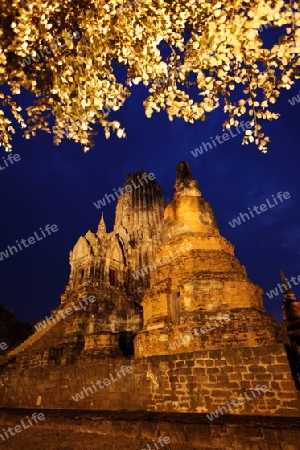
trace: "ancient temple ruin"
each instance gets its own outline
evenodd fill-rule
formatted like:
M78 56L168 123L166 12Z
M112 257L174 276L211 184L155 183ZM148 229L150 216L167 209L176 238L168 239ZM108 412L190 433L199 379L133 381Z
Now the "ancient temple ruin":
M140 357L170 353L170 343L180 339L181 335L190 336L183 346L174 348L171 352L181 353L207 349L219 349L227 347L254 347L276 343L280 332L280 326L264 310L261 288L249 280L245 269L234 255L234 246L220 235L214 214L209 204L203 199L197 183L194 179L186 163L178 163L174 199L165 209L162 244L156 256L162 258L182 247L189 248L175 262L171 261L151 274L151 285L142 302L143 307L144 325L135 340L136 355ZM200 323L213 323L228 314L230 319L198 338L193 338L193 329Z
M156 181L144 169L128 175L117 205L113 231L107 232L103 215L96 232L89 231L78 240L70 254L70 278L59 305L47 319L36 324L37 331L27 340L8 354L5 362L0 368L1 383L0 392L4 407L32 407L38 404L46 408L72 409L143 410L148 411L208 413L232 397L236 398L263 385L267 387L265 394L241 405L229 414L292 416L299 415L299 401L296 352L299 348L299 303L289 292L285 297L285 325L280 324L265 311L262 298L263 290L249 279L245 268L234 255L234 246L220 234L212 208L203 197L187 163L178 163L173 200L165 207L163 195ZM83 397L79 405L74 400L74 395L96 380L110 376L124 366L133 368L117 390L112 385Z

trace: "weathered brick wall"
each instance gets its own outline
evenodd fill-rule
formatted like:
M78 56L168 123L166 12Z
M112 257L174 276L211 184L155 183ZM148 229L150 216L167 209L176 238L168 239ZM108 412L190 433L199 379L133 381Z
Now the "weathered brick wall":
M281 343L265 347L213 350L206 350L178 355L160 356L139 359L115 358L98 358L82 360L73 365L51 365L47 364L36 367L17 369L13 364L0 374L0 389L1 407L17 407L34 408L40 395L43 407L64 409L137 410L169 412L187 412L210 413L233 399L245 397L246 393L251 399L231 410L229 414L253 414L289 416L300 416L299 399L291 374L284 347ZM132 366L133 372L121 377L102 389L98 388L77 402L70 398L87 387L92 388L98 380L109 379L111 374L116 379L116 372L123 366ZM250 396L257 385L265 385L269 390L254 399Z
M155 355L159 355L200 351L206 349L219 349L231 347L253 347L280 342L288 343L286 331L275 319L260 310L252 308L227 310L224 308L215 313L206 312L196 313L193 322L191 317L184 322L175 326L171 325L160 328L138 333L134 343L135 349L135 354L140 357L147 357ZM206 323L208 325L205 330ZM196 330L197 334L192 330Z

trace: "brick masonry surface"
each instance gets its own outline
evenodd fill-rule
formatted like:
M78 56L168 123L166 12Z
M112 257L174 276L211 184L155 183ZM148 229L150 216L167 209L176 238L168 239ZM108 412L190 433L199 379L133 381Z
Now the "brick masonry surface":
M232 399L236 399L246 392L249 396L258 384L268 386L268 391L258 397L245 402L231 412L235 415L246 414L260 415L299 416L299 395L295 388L283 344L276 344L264 347L244 348L236 349L208 350L177 355L159 356L137 359L122 358L86 359L73 364L58 366L48 364L42 367L19 366L17 371L13 363L10 370L8 365L0 376L1 383L0 390L1 403L3 407L22 408L35 408L39 396L43 408L103 410L136 410L168 412L187 412L210 413ZM122 365L132 366L133 371L120 379L95 392L89 393L76 403L71 397L95 383L109 377L110 372L115 377Z

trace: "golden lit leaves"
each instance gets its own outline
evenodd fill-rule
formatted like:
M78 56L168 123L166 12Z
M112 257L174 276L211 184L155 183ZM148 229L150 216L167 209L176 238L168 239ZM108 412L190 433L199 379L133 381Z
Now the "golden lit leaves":
M206 119L209 113L219 107L221 98L225 100L224 110L229 115L223 127L237 126L242 118L250 119L252 127L244 136L244 143L253 143L265 152L269 139L261 132L261 120L275 120L279 115L269 110L277 101L281 89L290 89L299 75L300 29L300 1L250 0L176 0L171 2L164 0L98 0L75 2L68 0L33 0L29 2L4 0L5 7L0 19L0 82L9 86L12 96L3 97L0 112L0 142L7 150L11 149L11 136L14 130L10 114L20 126L25 127L25 137L34 136L38 129L52 133L56 144L66 138L82 144L87 151L92 145L95 125L101 125L107 138L113 133L120 138L125 137L125 131L117 121L108 119L111 113L121 108L131 92L131 87L143 83L149 89L149 95L144 104L147 117L151 117L153 112L166 111L170 120L178 116L189 122ZM280 38L271 49L264 48L259 29L263 26L283 27ZM38 98L25 112L18 109L16 98L23 88L29 90ZM127 78L124 82L117 79L113 67L115 62L127 67ZM73 37L80 31L81 39Z

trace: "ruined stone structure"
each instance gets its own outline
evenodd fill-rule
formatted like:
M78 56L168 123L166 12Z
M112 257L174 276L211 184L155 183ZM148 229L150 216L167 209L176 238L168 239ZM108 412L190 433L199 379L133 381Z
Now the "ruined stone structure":
M297 389L300 390L300 302L296 298L292 290L290 285L283 272L281 272L282 285L285 289L284 294L284 302L282 306L283 312L284 324L287 330L289 338L289 344L287 348L290 361L294 378L296 383Z
M127 176L123 189L125 193L120 196L117 206L114 228L112 232L107 233L103 214L96 233L89 231L79 238L70 254L70 278L64 294L61 295L61 303L51 314L51 318L36 325L40 330L18 348L13 351L10 356L20 355L21 359L31 352L31 360L35 353L35 364L43 364L51 361L72 362L83 354L112 355L133 354L133 340L136 333L141 329L142 319L142 309L140 302L149 285L149 273L145 272L140 277L137 271L151 262L160 244L163 220L164 200L161 191L152 174L141 170ZM80 301L94 296L97 301ZM69 308L70 315L66 314Z
M51 313L54 319L62 312L64 318L39 323L40 330L8 355L6 363L0 370L0 393L4 407L33 408L38 404L45 408L101 410L118 410L175 413L210 413L231 399L237 399L263 385L267 388L263 395L253 397L228 411L229 415L299 416L299 394L296 387L295 369L290 367L296 362L290 355L291 341L299 342L299 307L289 291L285 297L285 321L289 332L266 313L263 305L261 288L249 280L245 269L235 257L233 245L220 234L212 208L203 198L187 163L178 163L174 199L165 209L160 188L147 172L139 171L128 176L117 205L114 231L107 233L103 216L96 233L90 231L79 239L70 255L71 272L69 281L58 308ZM105 389L90 391L96 380L108 378L123 366L131 366L132 370L124 379L106 385ZM81 300L91 296L93 300L74 310ZM75 401L73 396L80 391L83 397Z
M160 242L164 201L159 187L151 175L144 171L138 171L128 176L123 189L125 195L121 195L117 205L114 229L111 233L107 233L103 215L100 222L96 233L88 231L84 237L80 237L73 250L70 254L70 262L71 268L70 279L65 292L61 297L62 306L66 307L70 303L86 296L94 295L98 299L91 311L88 311L88 327L81 328L85 351L109 354L121 354L120 343L130 351L134 334L140 329L141 319L141 308L139 304L149 284L149 276L140 277L136 280L131 275L143 265L147 265L152 260Z
M143 356L170 354L170 343L179 340L181 335L190 336L181 348L175 347L171 353L182 353L207 349L219 349L229 347L254 347L276 343L281 332L278 324L264 310L262 296L264 291L248 279L245 269L235 257L233 245L220 235L214 214L210 206L202 197L196 182L193 178L186 163L179 163L177 171L174 200L166 207L164 217L163 241L157 256L163 258L181 247L189 248L189 251L183 252L174 265L172 260L151 274L151 285L142 302L144 314L144 327L135 340L136 356ZM230 317L225 326L217 326L215 330L204 334L200 339L193 338L193 330L199 322L204 325L207 321L212 324L229 313Z

